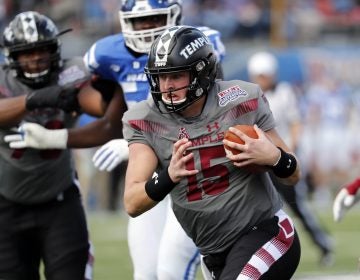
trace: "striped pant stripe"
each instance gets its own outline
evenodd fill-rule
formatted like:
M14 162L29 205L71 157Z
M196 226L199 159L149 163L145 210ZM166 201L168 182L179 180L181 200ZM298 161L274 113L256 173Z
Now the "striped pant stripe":
M273 238L267 242L253 255L249 261L245 266L237 278L237 280L255 280L260 279L261 275L265 274L274 263L282 256L286 253L291 246L293 242L295 232L293 224L290 218L284 211L281 210L276 213L276 215L279 219L278 224L280 229L278 235Z

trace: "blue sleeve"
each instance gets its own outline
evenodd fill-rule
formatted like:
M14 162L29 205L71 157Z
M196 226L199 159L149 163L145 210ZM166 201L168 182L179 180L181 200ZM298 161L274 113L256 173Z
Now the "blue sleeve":
M225 56L226 52L226 48L221 39L221 34L219 31L212 29L208 27L198 27L198 29L202 31L210 40L214 47L217 57L220 62L222 62Z
M89 70L93 74L98 75L105 79L114 80L114 72L111 65L116 65L117 61L121 59L121 50L118 49L121 44L122 37L119 33L115 35L109 36L101 39L94 43L91 47L86 53L83 58L85 64ZM115 54L113 50L117 50Z

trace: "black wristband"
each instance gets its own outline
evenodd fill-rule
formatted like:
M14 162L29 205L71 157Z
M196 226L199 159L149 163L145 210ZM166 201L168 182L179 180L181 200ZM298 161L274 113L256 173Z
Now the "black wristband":
M281 178L285 178L289 177L295 172L297 165L297 161L295 157L291 154L287 153L284 151L279 147L277 148L280 150L281 154L279 161L273 166L271 168L273 172L277 177Z
M159 172L159 174L150 180L146 182L145 186L145 190L148 196L153 200L158 202L164 199L172 190L177 184L172 181L168 173L168 169L166 166L166 168Z

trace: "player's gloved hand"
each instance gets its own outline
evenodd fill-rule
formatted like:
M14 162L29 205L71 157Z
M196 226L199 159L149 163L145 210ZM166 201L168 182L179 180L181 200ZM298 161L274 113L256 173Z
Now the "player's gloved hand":
M97 150L92 159L95 166L97 168L101 171L105 170L109 172L111 171L118 165L123 161L127 160L129 155L128 142L123 139L116 139L108 142L101 147Z
M9 143L10 148L17 149L27 148L44 149L66 149L67 145L68 133L67 129L47 129L40 125L36 123L25 123L19 127L17 134L6 135L4 138L5 142Z
M342 188L337 195L334 201L333 206L333 217L336 222L340 222L343 217L345 213L345 211L352 207L356 202L360 200L360 191L358 194L358 191L360 187L360 178L357 178L356 180L349 184L343 187Z
M26 98L26 109L31 111L38 108L42 108L49 107L62 109L66 112L72 112L80 110L79 102L77 97L81 87L74 87L76 86L68 87L63 87L59 85L55 85L35 90L28 94Z

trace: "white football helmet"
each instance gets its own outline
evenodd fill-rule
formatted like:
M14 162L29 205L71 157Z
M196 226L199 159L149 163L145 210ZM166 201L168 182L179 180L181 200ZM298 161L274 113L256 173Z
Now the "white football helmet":
M137 53L148 53L153 42L164 30L175 25L179 25L181 21L182 11L181 0L123 0L119 14L120 22L126 45ZM134 20L145 17L150 17L155 16L159 17L162 16L166 17L166 24L163 26L155 28L139 30L134 30Z
M275 76L277 72L278 68L278 63L276 57L272 54L268 52L259 52L250 57L247 67L248 68L248 72L250 76L256 76L260 75L269 76Z

